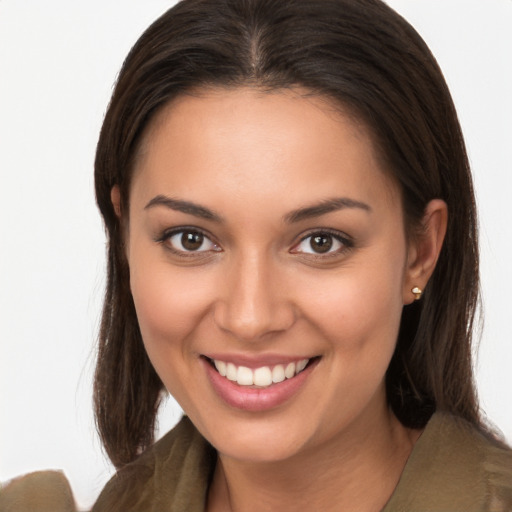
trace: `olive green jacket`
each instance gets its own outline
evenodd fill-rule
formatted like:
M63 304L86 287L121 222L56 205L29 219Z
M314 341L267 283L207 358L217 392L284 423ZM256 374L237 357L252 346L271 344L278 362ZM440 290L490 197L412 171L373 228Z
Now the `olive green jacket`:
M461 420L447 414L437 413L430 420L415 446L392 496L382 512L512 512L512 450L498 446ZM209 482L216 463L216 452L196 430L186 416L176 427L137 459L120 470L106 485L91 512L204 512ZM48 484L31 490L25 485L23 491L0 493L0 512L23 512L33 510L73 512L71 504L64 480L59 487L49 488ZM62 498L68 500L59 508L23 508L23 496L37 500L37 495L44 492L57 502Z
M512 451L494 444L464 422L450 415L437 413L431 419L417 442L401 476L399 483L383 512L475 512L479 511L512 512ZM176 427L136 461L121 470L107 485L93 508L93 512L203 512L210 478L214 469L216 457L215 452L202 437L186 417Z

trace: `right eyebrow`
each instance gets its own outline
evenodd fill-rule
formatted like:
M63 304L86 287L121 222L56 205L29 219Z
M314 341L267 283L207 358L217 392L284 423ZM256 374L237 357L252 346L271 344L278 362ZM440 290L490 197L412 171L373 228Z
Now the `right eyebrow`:
M195 216L203 219L221 223L223 221L222 217L213 211L205 207L192 202L173 198L162 195L157 195L148 202L144 208L146 210L158 206L163 206L170 209Z

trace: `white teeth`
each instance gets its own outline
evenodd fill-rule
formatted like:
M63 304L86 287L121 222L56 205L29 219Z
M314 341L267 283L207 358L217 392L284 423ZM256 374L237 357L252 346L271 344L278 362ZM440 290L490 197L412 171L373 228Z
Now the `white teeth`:
M308 359L303 359L296 364L296 374L300 373L307 365L309 361Z
M234 364L218 360L213 361L215 367L221 376L225 377L229 380L235 382L241 386L250 386L255 385L259 387L267 387L273 384L282 382L286 379L292 378L299 373L304 370L310 359L304 359L296 362L291 362L285 365L279 364L273 367L265 366L253 369L243 366L238 367Z
M290 378L292 378L295 374L296 367L295 363L291 362L286 366L285 373L285 377L289 379Z
M277 383L281 382L285 380L285 373L283 365L278 365L273 368L272 373L272 381L273 383Z
M238 368L237 375L237 379L236 379L238 384L241 385L249 386L254 384L254 378L253 371L250 369L246 367L241 366L239 367Z
M228 380L235 381L237 380L237 370L236 366L232 363L227 363L226 372L226 376Z
M215 360L214 363L216 368L220 375L225 377L227 368L225 367L227 366L225 362Z
M273 381L272 377L272 373L269 367L262 367L254 370L254 385L262 387L270 386Z

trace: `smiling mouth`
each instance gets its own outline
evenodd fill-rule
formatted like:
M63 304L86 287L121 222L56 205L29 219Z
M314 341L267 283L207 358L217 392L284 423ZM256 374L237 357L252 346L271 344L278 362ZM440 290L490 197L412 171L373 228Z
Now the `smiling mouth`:
M261 388L267 388L273 385L293 378L306 369L310 364L319 359L319 357L303 359L292 362L267 366L263 366L256 368L249 368L245 366L238 366L233 363L220 360L207 358L210 365L214 367L221 376L241 386Z

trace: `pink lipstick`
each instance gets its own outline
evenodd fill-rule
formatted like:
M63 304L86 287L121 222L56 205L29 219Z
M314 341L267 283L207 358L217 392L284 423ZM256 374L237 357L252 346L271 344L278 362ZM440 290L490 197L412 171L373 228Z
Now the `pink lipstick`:
M275 408L285 403L298 393L320 360L319 357L300 359L288 359L281 364L276 364L269 366L261 366L247 361L247 366L235 366L234 363L203 357L202 362L213 389L228 405L238 409L254 412L259 412Z

